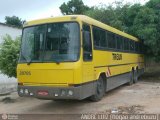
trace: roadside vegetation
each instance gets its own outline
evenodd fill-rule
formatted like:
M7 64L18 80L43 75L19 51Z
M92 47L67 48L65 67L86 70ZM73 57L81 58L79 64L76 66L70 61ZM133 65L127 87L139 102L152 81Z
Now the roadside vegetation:
M16 70L17 62L19 57L20 45L20 37L15 38L17 39L13 39L8 35L7 35L3 37L4 40L0 46L0 72L7 75L7 76L12 77L16 77Z

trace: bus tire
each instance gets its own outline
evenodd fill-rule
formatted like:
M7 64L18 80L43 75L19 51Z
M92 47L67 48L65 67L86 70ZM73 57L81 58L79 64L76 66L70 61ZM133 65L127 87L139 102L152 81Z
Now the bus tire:
M134 73L134 81L132 82L137 83L138 79L138 69L136 69Z
M105 93L105 87L103 77L102 79L101 75L97 81L96 91L94 95L90 97L90 100L95 101L93 102L97 102L100 101L103 97Z
M134 78L134 71L133 69L130 73L130 75L129 79L130 79L128 83L129 87L130 86L133 84Z

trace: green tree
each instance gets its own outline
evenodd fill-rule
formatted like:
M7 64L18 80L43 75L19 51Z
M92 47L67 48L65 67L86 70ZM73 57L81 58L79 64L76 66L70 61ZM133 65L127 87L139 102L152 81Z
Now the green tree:
M151 0L146 3L146 7L147 7L153 10L156 16L155 21L154 19L155 28L153 29L156 29L156 33L152 34L152 35L154 38L152 42L157 45L151 47L153 50L154 57L156 61L160 61L160 0ZM154 35L156 36L153 36Z
M118 2L114 4L114 7L112 4L108 6L102 4L98 6L94 7L93 7L89 10L85 12L85 15L89 16L104 23L116 28L124 31L125 30L124 21L123 19L126 17L126 12L129 6L128 4L124 5L123 6L122 2Z
M16 77L16 71L17 61L19 56L20 44L20 37L18 37L14 40L8 35L7 35L2 39L4 40L0 46L0 69L1 73L8 75L10 77Z
M145 45L149 46L148 47L147 52L148 54L156 56L158 53L159 49L158 47L159 45L157 44L158 40L156 37L158 36L158 32L156 28L157 24L156 25L155 21L157 18L157 17L153 9L146 7L144 7L144 8L139 11L141 12L139 12L134 20L133 29L134 32L135 30L135 35L139 37L139 38L144 40Z
M86 11L89 10L89 7L85 5L84 4L82 0L71 0L66 3L65 2L59 7L63 15L80 14L82 14Z
M6 16L5 19L6 23L5 21L6 24L18 27L22 28L20 27L22 27L24 22L25 22L25 20L21 20L19 17L15 16L9 17L11 16Z
M134 32L133 27L134 21L137 15L141 9L143 7L139 4L135 4L133 5L127 5L129 6L124 5L122 8L122 10L120 10L121 14L121 20L123 24L123 26L122 30L133 35L136 35L134 34L135 30Z

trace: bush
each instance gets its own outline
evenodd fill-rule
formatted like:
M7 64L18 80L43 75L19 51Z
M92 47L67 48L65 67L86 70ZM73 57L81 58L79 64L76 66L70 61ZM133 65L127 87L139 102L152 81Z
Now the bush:
M16 70L17 62L19 57L20 45L20 37L18 37L14 40L10 37L12 36L6 35L7 36L3 37L4 42L3 40L2 44L0 44L0 69L1 73L5 74L10 77L16 77Z

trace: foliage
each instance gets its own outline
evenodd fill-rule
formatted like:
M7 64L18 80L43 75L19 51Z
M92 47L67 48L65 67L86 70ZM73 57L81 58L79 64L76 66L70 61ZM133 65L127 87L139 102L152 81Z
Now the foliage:
M147 47L148 45L147 54L154 55L158 55L159 47L157 50L158 44L156 43L160 40L157 39L158 33L157 28L156 30L156 25L155 21L157 18L153 9L147 7L143 7L139 12L135 18L134 20L133 29L135 31L134 34L136 35L143 40L144 40L144 43Z
M117 12L115 12L115 8L114 8L111 6L106 7L102 6L104 7L99 6L97 7L98 6L94 7L90 10L85 12L85 15L89 16L104 23L112 26L118 28L116 29L121 29L122 27L122 21L120 20L120 16L116 14L120 14Z
M145 5L137 4L137 3L132 5L130 4L124 4L121 2L117 2L113 4L107 6L102 4L98 6L94 6L88 9L86 9L82 12L78 12L78 14L84 14L102 22L114 27L125 32L135 36L144 41L145 48L147 48L145 51L147 57L151 57L155 59L156 61L160 61L160 0L149 0ZM66 7L66 10L61 10L64 15L67 14L76 14L77 12L71 12L68 10L72 10L72 6L68 4L70 4L74 1L74 6L76 6L76 2L80 0L70 0L67 4L63 3L62 5ZM81 11L82 10L77 7L76 11L80 10ZM82 7L84 5L82 1L81 2Z
M18 37L14 40L8 35L7 35L2 39L4 40L0 46L0 71L4 74L8 75L10 77L16 77L16 71L17 61L19 56L20 44L20 37Z
M62 13L62 14L66 15L77 14L83 14L85 11L89 10L89 7L85 5L84 4L82 0L72 0L66 3L65 2L59 7Z
M11 16L6 16L5 18L6 22L5 23L9 25L15 26L20 28L24 25L22 24L26 21L20 19L20 18L15 16L9 17Z

